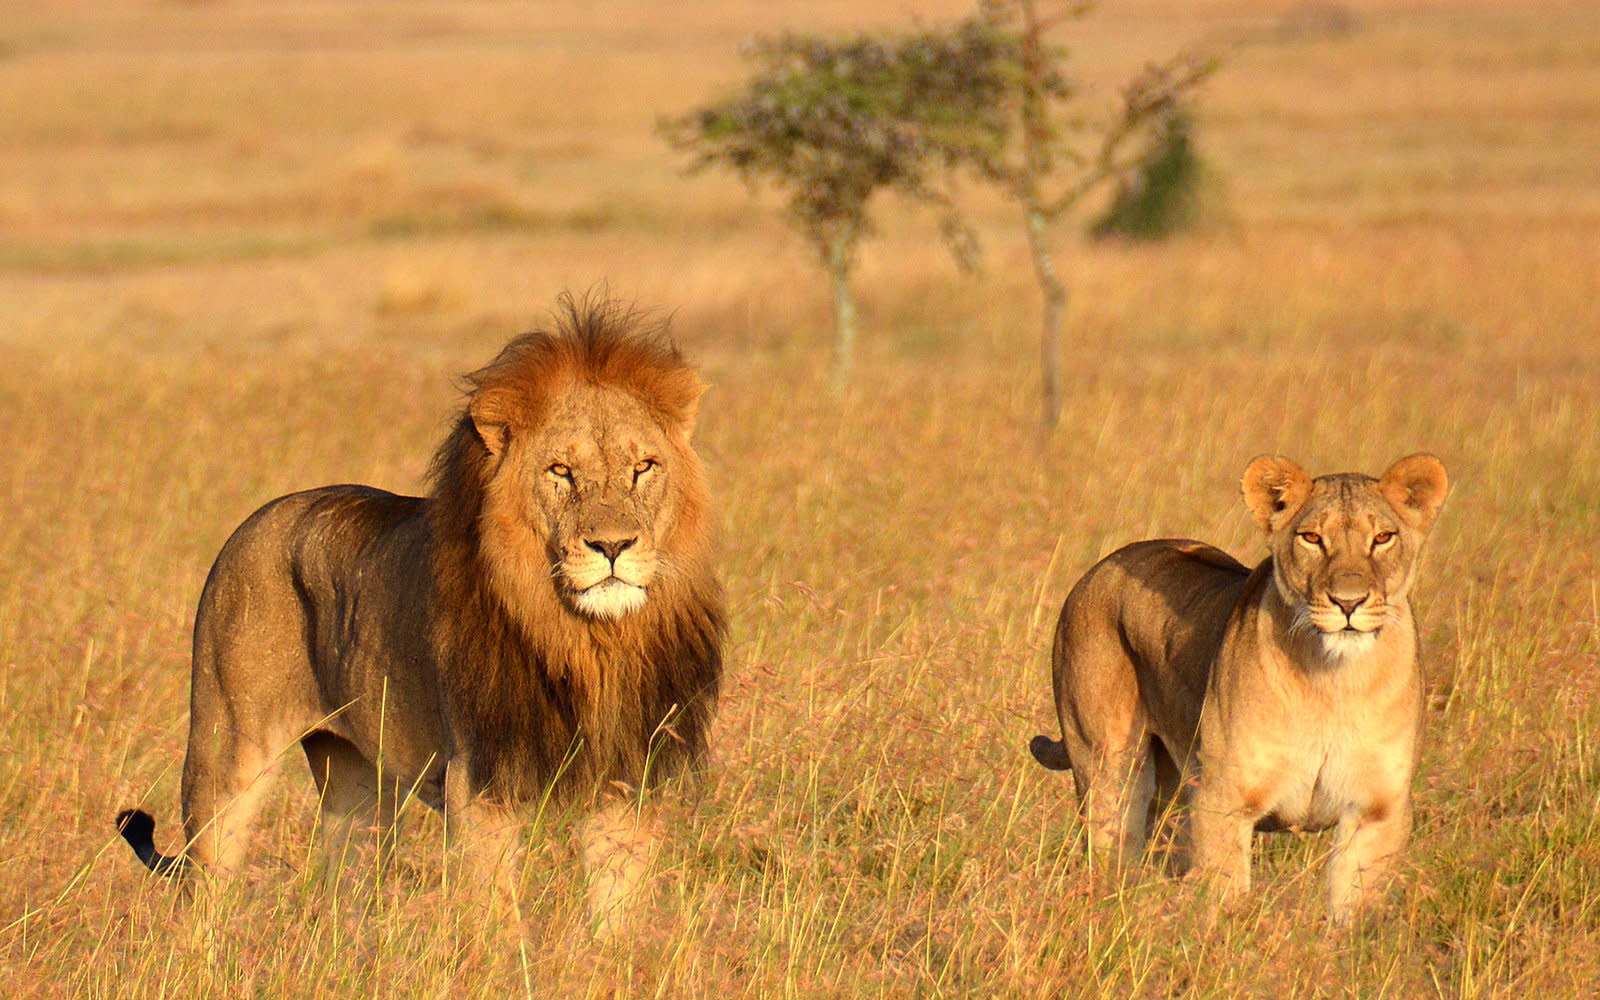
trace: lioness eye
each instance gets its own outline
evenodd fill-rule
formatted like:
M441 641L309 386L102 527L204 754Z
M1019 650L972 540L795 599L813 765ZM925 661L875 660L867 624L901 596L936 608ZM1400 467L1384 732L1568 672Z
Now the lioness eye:
M567 480L570 483L573 479L571 470L567 465L558 462L551 465L548 470L550 474L559 478Z
M1373 545L1383 545L1388 543L1393 540L1395 536L1395 532L1391 531L1383 531L1376 534L1373 539Z
M1314 532L1302 532L1297 535L1302 541L1309 545L1320 546L1322 539L1318 533Z

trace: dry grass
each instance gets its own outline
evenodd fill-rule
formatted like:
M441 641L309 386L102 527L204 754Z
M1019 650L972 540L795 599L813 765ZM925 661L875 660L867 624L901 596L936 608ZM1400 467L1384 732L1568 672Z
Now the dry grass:
M957 278L929 242L925 221L891 215L861 274L867 355L853 393L836 402L822 390L825 296L795 240L729 181L681 178L650 125L736 75L733 43L756 30L903 23L902 4L655 4L626 0L592 13L564 4L6 4L0 28L0 860L0 980L12 996L453 996L533 989L538 995L1578 995L1600 980L1600 622L1600 18L1587 3L1351 3L1357 30L1341 36L1284 31L1277 2L1116 3L1089 21L1080 50L1101 79L1189 39L1232 47L1203 112L1201 139L1225 178L1229 217L1209 232L1155 248L1073 245L1069 403L1059 432L1041 448L1034 430L1033 291L1003 210L982 211L993 256L980 279ZM138 869L109 826L116 807L145 801L174 832L192 607L209 560L234 524L264 499L305 485L354 480L413 491L455 397L449 381L535 319L558 290L604 280L618 293L675 310L679 337L713 382L700 435L721 503L734 629L713 765L697 802L677 809L658 899L636 948L606 951L579 934L580 886L564 832L536 838L526 882L541 947L524 956L495 945L443 883L436 818L410 824L411 858L377 890L332 875L306 846L314 811L296 759L262 828L253 873L188 911ZM1419 826L1392 903L1348 936L1324 936L1314 872L1326 838L1271 838L1258 853L1264 888L1243 912L1203 931L1180 888L1157 878L1121 894L1096 888L1084 869L1068 783L1033 766L1023 742L1052 724L1044 662L1055 609L1076 574L1117 543L1155 534L1198 535L1251 559L1260 551L1236 499L1238 473L1254 453L1283 450L1317 470L1366 469L1420 447L1442 455L1456 482L1422 584L1426 662L1436 695L1417 794Z

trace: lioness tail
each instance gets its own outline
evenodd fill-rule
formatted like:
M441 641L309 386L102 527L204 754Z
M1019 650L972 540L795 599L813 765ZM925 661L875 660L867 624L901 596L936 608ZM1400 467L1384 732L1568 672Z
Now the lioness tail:
M116 824L119 831L132 848L140 861L151 871L158 875L169 877L180 876L186 872L190 866L188 859L181 856L165 856L156 850L153 838L154 820L149 814L141 810L124 810L117 815Z
M1071 770L1071 761L1063 742L1043 735L1037 735L1029 742L1029 749L1037 762L1048 769L1057 770Z

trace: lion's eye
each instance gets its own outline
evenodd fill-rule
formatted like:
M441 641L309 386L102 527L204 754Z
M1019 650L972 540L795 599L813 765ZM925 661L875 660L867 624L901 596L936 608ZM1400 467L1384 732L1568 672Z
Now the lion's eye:
M1373 545L1378 546L1387 544L1395 538L1396 532L1386 530L1376 534L1373 539Z
M640 461L633 468L633 480L636 484L641 477L658 466L657 460L647 458Z
M1320 546L1322 542L1322 537L1317 532L1302 532L1298 534L1299 539L1309 545L1316 546Z
M573 477L571 469L567 465L558 462L553 464L548 468L548 472L555 477L566 480L569 484L573 482Z

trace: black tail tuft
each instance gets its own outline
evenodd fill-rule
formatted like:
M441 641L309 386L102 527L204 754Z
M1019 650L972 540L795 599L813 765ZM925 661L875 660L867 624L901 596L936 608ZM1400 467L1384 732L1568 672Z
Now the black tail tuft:
M153 849L154 820L147 812L135 809L127 809L118 813L116 820L118 830L129 843L138 851L141 845L148 844Z
M154 873L168 877L182 875L190 865L186 858L161 855L156 849L153 838L155 826L153 818L142 810L131 809L120 811L116 818L117 829L133 849L140 861Z
M1029 742L1029 748L1036 761L1041 765L1052 770L1071 770L1071 761L1063 742L1043 735L1037 735Z

